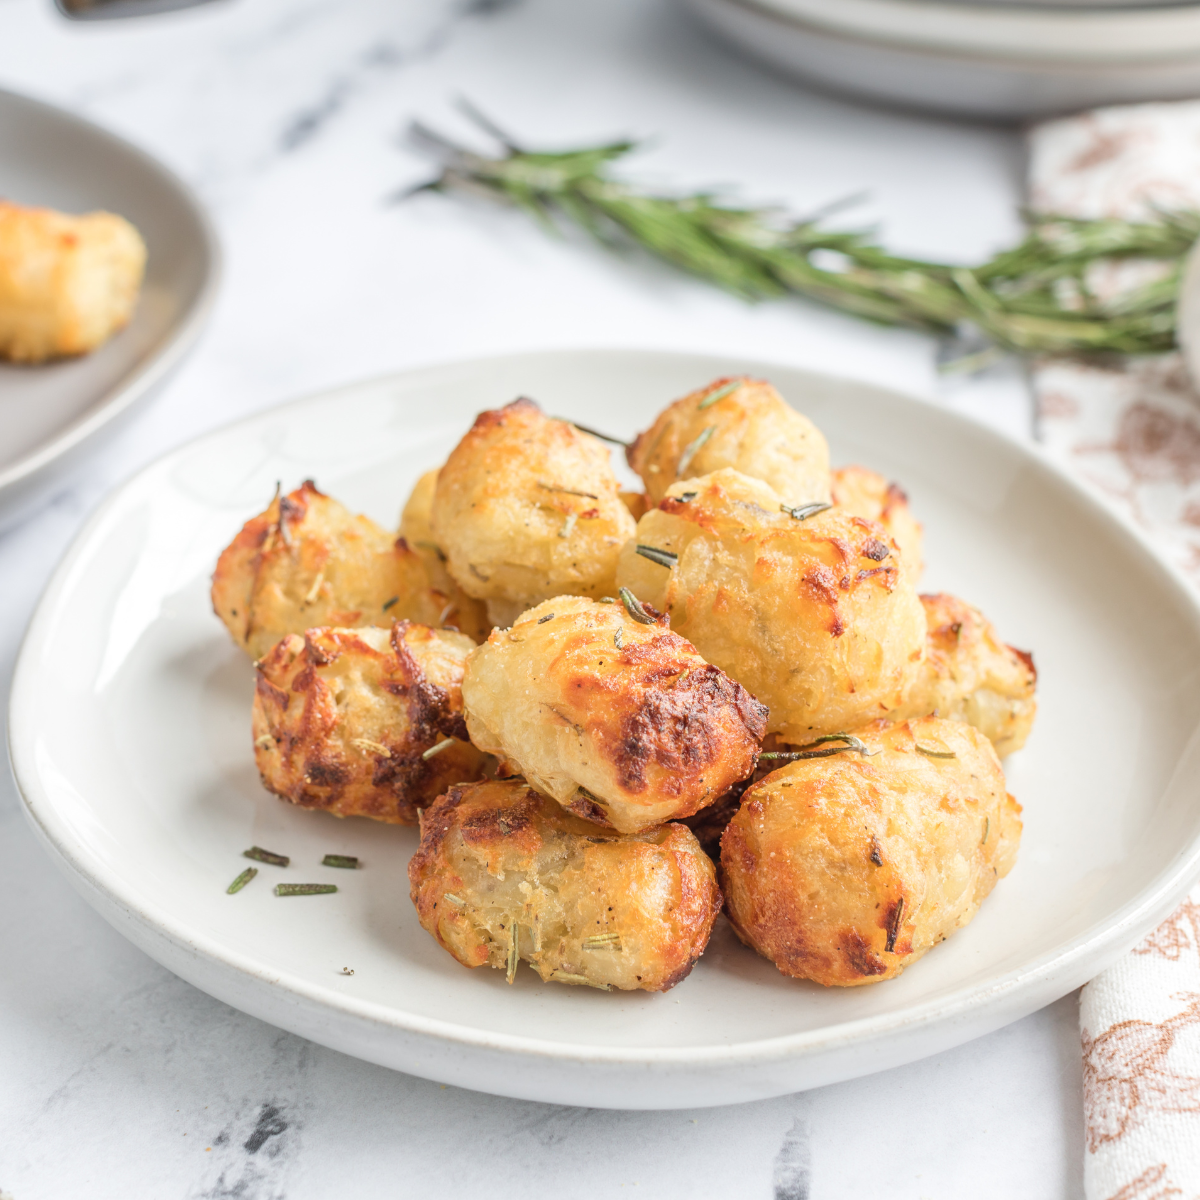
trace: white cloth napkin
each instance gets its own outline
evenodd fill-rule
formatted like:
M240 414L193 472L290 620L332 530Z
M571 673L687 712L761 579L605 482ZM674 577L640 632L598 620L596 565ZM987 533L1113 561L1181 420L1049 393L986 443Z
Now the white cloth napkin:
M1085 1189L1087 1200L1200 1200L1200 885L1180 909L1122 960L1084 987L1081 1004L1085 1129ZM1200 400L1177 353L1097 366L1052 361L1034 366L1033 377L1042 440L1067 466L1121 505L1200 587ZM1032 208L1075 216L1139 218L1155 207L1200 208L1200 101L1115 107L1040 124L1030 132L1029 192ZM1090 283L1111 292L1159 268L1136 264L1105 272Z

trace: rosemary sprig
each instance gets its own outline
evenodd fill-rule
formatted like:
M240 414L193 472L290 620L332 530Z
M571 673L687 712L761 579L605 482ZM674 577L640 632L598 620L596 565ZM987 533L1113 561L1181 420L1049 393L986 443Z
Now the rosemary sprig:
M871 756L879 751L870 751L864 742L856 736L843 733L836 733L821 736L793 751L776 751L764 752L759 755L760 760L771 760L794 761L830 757L843 752L850 751L866 756ZM831 742L845 743L838 746L826 746Z
M242 853L244 857L261 862L282 867L288 867L291 858L264 849L257 846L253 846Z
M1200 234L1200 211L1159 212L1145 221L1072 218L1052 213L1026 213L1028 231L1021 243L974 268L892 255L873 241L869 231L826 228L817 218L794 218L774 208L732 204L707 191L678 195L655 193L613 176L612 166L638 146L629 139L558 152L531 152L502 136L500 152L492 157L460 146L416 123L412 136L442 161L442 174L414 191L465 192L516 205L552 231L570 222L614 250L635 246L748 300L797 294L875 322L948 335L972 326L996 346L1026 354L1158 353L1175 347L1176 301L1183 259ZM1163 277L1110 298L1098 296L1088 284L1092 267L1132 259L1162 262ZM466 110L491 137L499 136L495 126L473 110Z

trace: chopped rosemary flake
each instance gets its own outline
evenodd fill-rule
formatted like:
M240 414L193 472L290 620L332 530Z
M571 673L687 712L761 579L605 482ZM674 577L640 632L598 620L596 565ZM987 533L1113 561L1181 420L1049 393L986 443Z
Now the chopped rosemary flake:
M619 588L620 597L630 617L642 624L656 624L655 620L646 610L642 604L632 592L627 587Z
M980 844L983 845L987 843L990 831L990 817L985 818L985 830Z
M743 386L744 380L735 380L711 392L701 400L697 406L697 411L701 411L739 390Z
M446 562L446 556L443 550L435 543L428 541L418 541L413 544L418 548L434 553L442 562Z
M552 418L571 425L579 431L607 442L624 447L628 445L623 439L617 438L588 427L572 420L565 418Z
M422 754L422 760L427 760L442 752L454 744L455 740L454 738L447 737L425 750Z
M616 933L596 935L585 938L580 945L586 950L622 950L621 935Z
M282 867L288 867L291 858L264 849L253 845L251 848L243 852L243 856L253 860Z
M545 623L553 619L555 615L554 613L550 613L538 619L536 623L539 624Z
M241 890L256 876L258 872L256 868L251 867L246 869L237 876L227 889L227 894L231 895L235 894Z
M593 982L584 976L558 970L551 972L550 980L570 984L583 985L606 991L612 991L611 985Z
M618 650L623 649L623 631L621 627L618 627L614 635L614 645Z
M466 908L467 906L466 902L458 896L454 894L446 892L444 893L442 898L460 908Z
M828 510L834 506L828 502L813 502L798 506L780 505L781 510L795 519L803 521L821 512Z
M599 495L558 485L539 480L537 486L547 491L558 492L591 499L598 500Z
M641 544L636 544L636 553L665 568L672 569L678 562L678 555L672 552Z
M682 495L677 498L685 502L689 502L695 498L699 493L696 491L688 491L680 494Z
M616 603L616 598L609 596L601 596L598 601L599 603L608 604L612 604Z
M365 737L357 737L350 739L351 744L363 751L373 751L386 756L390 757L391 751L386 745Z
M281 897L326 894L336 893L338 889L336 885L311 883L309 884L278 884L274 889L275 895Z
M382 606L382 610L386 612L398 602L399 598L398 596L393 596L386 601Z
M322 860L322 865L330 867L348 869L357 869L359 865L359 861L357 857L353 856L334 854L326 854Z
M887 931L886 952L893 952L898 933L900 928L905 901L903 895L899 901L893 915Z
M685 474L693 459L698 452L716 432L716 426L709 425L684 449L676 469L676 478L686 478Z
M304 604L312 604L317 598L324 582L325 574L325 568L323 565L317 575L311 588L304 598Z
M514 981L520 959L519 952L519 927L514 921L510 928L510 945L506 973L507 983L511 985Z
M569 538L578 520L578 514L574 513L569 513L558 535L561 538Z
M914 749L919 753L927 757L937 759L957 759L957 754L952 751L938 751L928 747L923 746L918 743L914 743Z
M836 733L821 736L794 751L774 751L761 753L758 759L792 761L813 759L833 756L846 751L852 751L869 757L880 751L871 751L858 737L844 733ZM841 742L846 744L839 746L828 746L823 749L815 748L831 742Z

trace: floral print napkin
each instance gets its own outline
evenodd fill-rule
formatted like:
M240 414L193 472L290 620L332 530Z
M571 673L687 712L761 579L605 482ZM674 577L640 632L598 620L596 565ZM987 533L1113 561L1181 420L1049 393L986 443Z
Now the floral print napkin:
M1200 1197L1200 885L1180 908L1130 953L1083 988L1081 1008L1085 1128L1085 1189L1088 1200L1196 1200ZM1034 365L1033 380L1041 439L1066 466L1122 507L1200 589L1200 397L1177 353L1094 366L1059 361ZM1112 107L1040 124L1030 131L1029 191L1032 208L1077 216L1138 218L1158 207L1200 208L1200 101ZM1096 290L1112 293L1161 267L1132 263L1088 280Z

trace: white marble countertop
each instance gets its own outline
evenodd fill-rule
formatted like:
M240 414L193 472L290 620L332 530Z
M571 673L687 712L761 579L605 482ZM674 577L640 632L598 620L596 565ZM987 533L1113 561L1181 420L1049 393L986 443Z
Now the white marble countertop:
M430 361L518 349L596 345L722 350L845 373L937 398L1026 437L1031 423L1027 394L1013 371L950 386L939 381L927 339L872 327L795 302L749 307L647 262L621 263L572 239L555 244L521 217L428 195L396 207L385 198L429 171L401 137L414 116L465 133L452 101L464 94L532 143L560 144L627 133L656 139L631 169L671 185L739 181L751 195L805 210L866 187L864 218L883 221L890 244L904 251L974 260L1015 237L1023 158L1018 133L873 110L796 89L724 51L663 0L230 0L159 18L72 26L44 0L0 0L0 84L62 104L110 126L163 159L196 187L215 218L227 256L223 291L207 335L170 387L45 510L0 539L0 688L5 696L21 633L52 566L103 493L164 450L209 427L297 394ZM627 1113L557 1108L461 1092L355 1061L243 1016L176 979L117 936L71 889L32 840L7 771L0 780L0 1192L6 1200L154 1197L320 1200L333 1195L470 1197L492 1195L711 1197L1073 1198L1082 1195L1080 1072L1074 996L987 1038L903 1069L766 1103L693 1112Z

